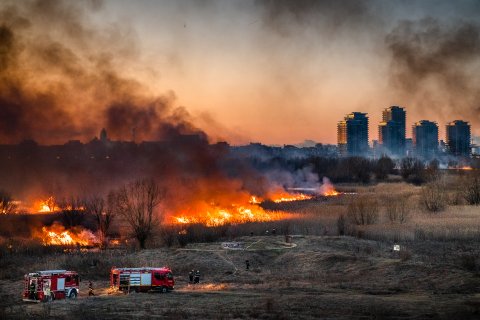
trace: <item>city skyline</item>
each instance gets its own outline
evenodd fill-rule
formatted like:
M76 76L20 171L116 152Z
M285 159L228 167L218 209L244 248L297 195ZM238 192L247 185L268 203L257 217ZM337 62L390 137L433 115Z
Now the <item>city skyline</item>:
M423 119L412 124L411 138L407 138L407 110L400 106L393 106L382 109L382 120L378 125L378 135L376 140L371 135L369 117L368 113L356 111L350 113L337 123L337 143L339 156L372 156L386 155L390 157L401 158L408 156L413 156L426 159L432 159L440 155L439 149L442 142L446 145L447 152L454 156L469 157L474 153L472 147L479 147L474 143L475 137L471 134L472 127L469 121L456 119L445 124L445 137L440 137L438 124L434 121Z

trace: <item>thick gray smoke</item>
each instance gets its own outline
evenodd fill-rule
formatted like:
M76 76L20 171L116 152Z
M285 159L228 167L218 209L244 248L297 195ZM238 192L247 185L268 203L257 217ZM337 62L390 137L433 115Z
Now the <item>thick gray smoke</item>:
M426 114L443 114L445 120L456 118L461 118L479 123L478 115L480 110L480 89L478 85L480 78L478 71L480 66L480 32L479 25L471 22L461 21L446 24L432 18L426 18L418 21L402 21L386 37L386 44L392 58L391 65L391 83L398 92L417 109L425 109Z
M303 28L311 28L315 32L319 32L332 35L336 32L344 28L354 28L360 25L364 28L374 24L377 20L371 10L371 2L362 0L328 1L330 0L298 0L294 1L286 0L275 0L261 1L256 1L257 5L264 9L263 18L264 24L282 36L290 36L297 37L300 35L294 30L298 27Z
M170 93L160 96L151 95L144 85L131 76L126 75L131 61L135 61L138 56L135 34L125 25L112 23L98 26L91 17L103 7L101 1L85 1L37 0L5 3L0 6L0 143L14 143L26 139L34 139L41 143L62 143L71 139L90 140L103 126L116 139L130 140L133 129L138 140L162 139L161 133L165 125L171 129L177 126L185 133L200 132L188 121L188 115L181 117L186 111L179 112L174 108L175 94Z

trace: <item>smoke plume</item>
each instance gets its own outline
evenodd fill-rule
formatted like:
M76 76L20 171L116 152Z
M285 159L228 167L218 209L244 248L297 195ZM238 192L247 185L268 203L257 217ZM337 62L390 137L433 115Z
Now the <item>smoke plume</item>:
M480 91L478 87L479 76L478 72L480 48L480 30L477 24L465 21L457 21L451 24L441 23L437 19L427 18L417 21L401 21L386 37L386 44L392 58L391 65L391 82L395 90L418 111L424 110L425 115L441 114L445 122L460 118L475 122L478 126L478 116L480 109Z
M139 57L134 32L123 25L98 26L91 18L103 6L100 1L75 2L56 0L14 2L2 5L0 13L0 98L0 143L15 143L29 138L42 143L62 143L68 140L79 139L89 141L103 126L116 139L130 140L134 129L137 140L160 139L165 122L171 128L178 126L184 131L199 131L187 120L188 114L176 112L175 94L166 90L166 94L157 96L150 93L147 86L128 74L128 69L136 67L130 63Z

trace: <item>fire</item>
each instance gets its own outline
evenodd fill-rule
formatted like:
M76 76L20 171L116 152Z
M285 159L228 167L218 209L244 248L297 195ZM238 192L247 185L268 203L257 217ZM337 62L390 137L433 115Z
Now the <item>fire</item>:
M94 245L99 243L98 239L95 236L91 231L84 229L80 227L76 227L69 230L65 230L63 226L55 222L53 225L49 227L45 226L41 228L41 231L37 232L36 237L41 239L44 245L76 245L85 246Z
M272 197L272 201L276 202L274 203L289 202L294 201L307 200L313 198L313 197L314 196L301 193L297 194L283 194Z
M324 193L323 192L323 196L338 196L340 193L337 191L333 189L334 190L330 190Z
M202 211L200 213L186 212L178 216L173 216L173 223L185 224L200 223L210 227L222 225L230 223L233 224L237 224L251 222L260 222L278 220L282 219L286 217L286 213L274 212L270 212L266 211L257 205L248 204L243 206L233 205L228 208L213 206L206 208Z
M34 202L33 211L36 212L41 213L45 213L54 212L60 210L56 205L55 197L51 196L46 199L42 200L38 200Z

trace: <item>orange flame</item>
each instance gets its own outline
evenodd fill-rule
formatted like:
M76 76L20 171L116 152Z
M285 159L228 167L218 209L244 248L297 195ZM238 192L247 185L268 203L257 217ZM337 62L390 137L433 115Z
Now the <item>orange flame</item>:
M285 218L288 214L281 212L272 212L266 211L257 205L249 204L243 206L233 205L228 208L210 205L199 212L201 213L189 211L185 212L181 215L172 217L173 223L185 224L200 223L210 227L215 226L223 225L228 223L237 224L251 222L260 222L278 220Z
M301 193L297 194L282 194L273 196L272 199L275 203L288 202L294 201L307 200L313 198L313 197L314 196Z
M55 223L49 227L42 227L41 231L37 232L35 237L41 239L44 245L75 245L88 246L98 244L99 242L98 240L92 232L86 229L80 227L76 227L69 230L65 230L65 228L59 224Z
M33 212L40 213L45 213L54 212L60 210L56 205L55 198L52 196L42 200L38 200L34 202L33 208Z

